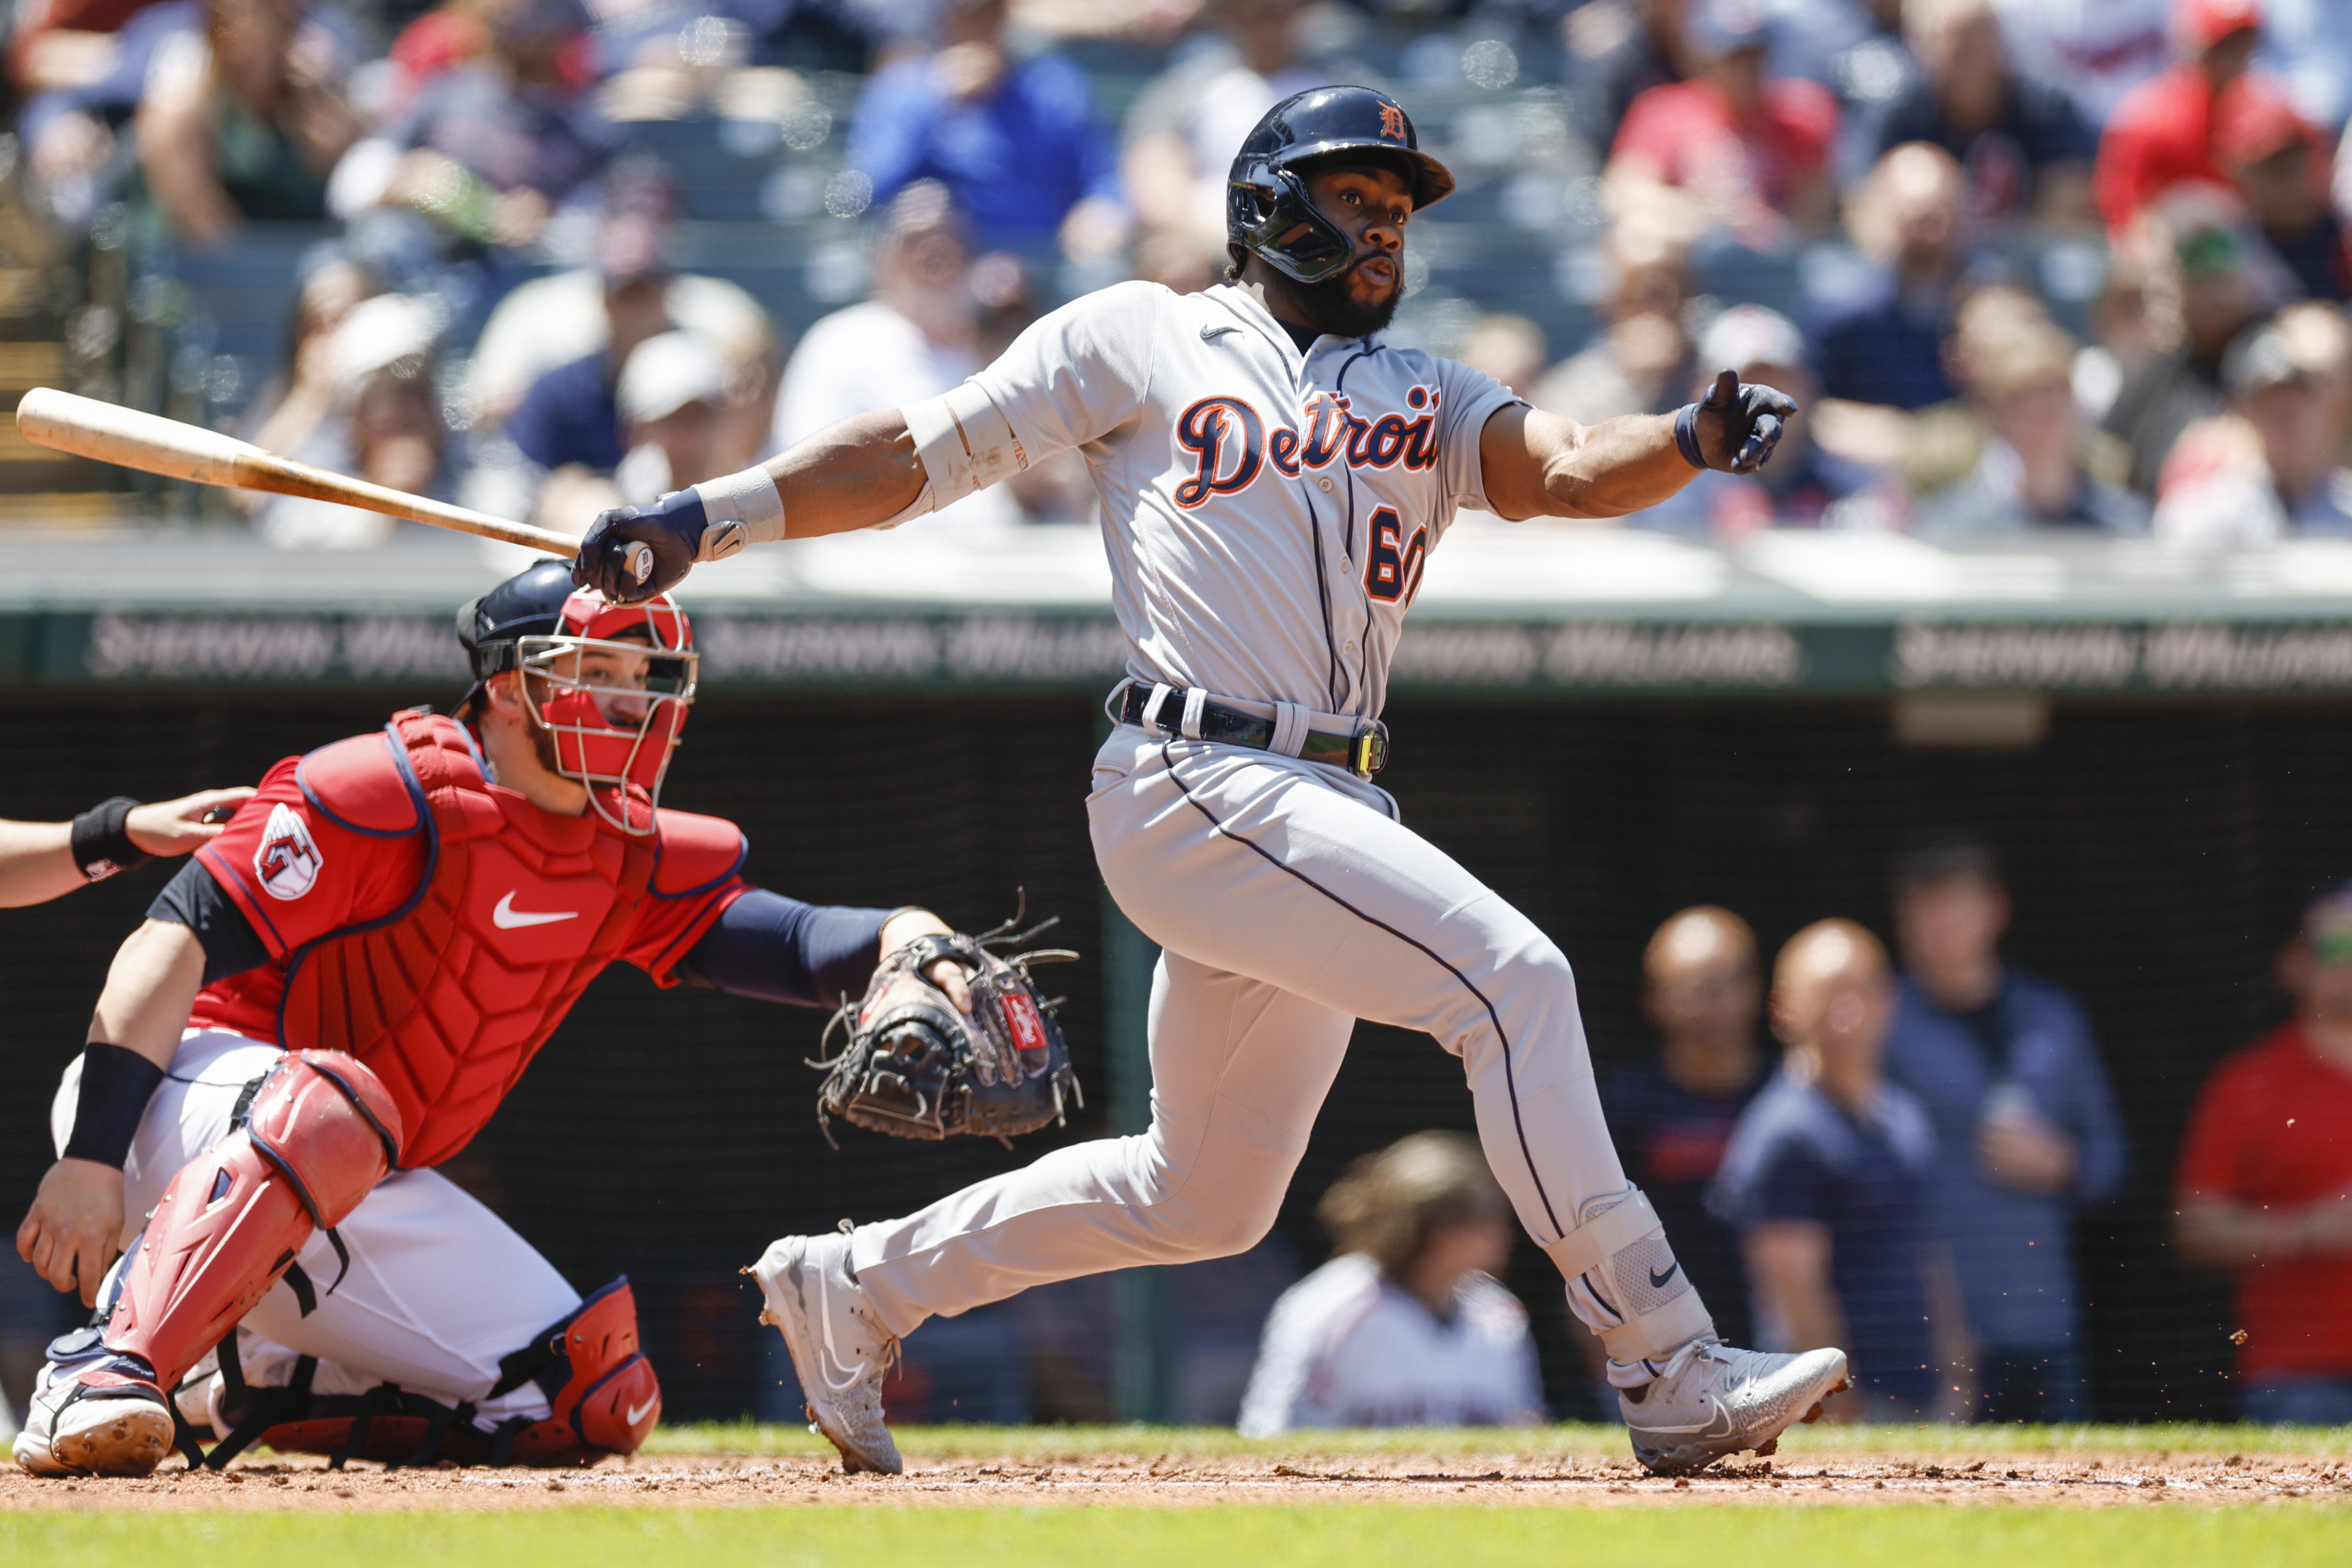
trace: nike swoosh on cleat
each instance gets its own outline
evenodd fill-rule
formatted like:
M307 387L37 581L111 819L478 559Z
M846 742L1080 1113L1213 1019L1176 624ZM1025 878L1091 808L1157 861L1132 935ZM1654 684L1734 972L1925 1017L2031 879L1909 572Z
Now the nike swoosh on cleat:
M633 1427L647 1414L656 1408L659 1401L657 1395L644 1404L626 1412L625 1425Z
M492 912L493 924L500 929L522 928L555 923L577 917L578 911L554 912L520 912L513 909L512 903L515 894L510 891L499 901Z
M1671 1281L1679 1270L1680 1266L1678 1259L1662 1274L1651 1270L1649 1273L1649 1281L1653 1289L1663 1289L1667 1282Z

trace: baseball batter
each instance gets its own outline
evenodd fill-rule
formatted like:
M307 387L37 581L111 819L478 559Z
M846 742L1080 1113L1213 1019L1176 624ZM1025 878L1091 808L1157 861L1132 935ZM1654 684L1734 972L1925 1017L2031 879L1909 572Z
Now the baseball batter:
M899 1469L878 1396L892 1344L932 1314L955 1314L1049 1280L1240 1252L1267 1233L1358 1017L1428 1031L1464 1061L1484 1147L1522 1223L1559 1264L1574 1312L1601 1339L1638 1456L1664 1472L1773 1442L1844 1383L1841 1351L1769 1355L1723 1345L1643 1196L1626 1182L1603 1122L1568 961L1534 925L1398 820L1394 800L1372 782L1387 742L1380 719L1393 649L1427 559L1459 508L1598 518L1655 504L1706 467L1748 472L1768 458L1792 403L1725 371L1706 399L1672 417L1628 416L1587 428L1538 412L1473 369L1387 343L1410 221L1454 186L1394 100L1366 88L1321 88L1278 103L1254 130L1231 171L1229 284L1190 297L1132 282L1080 299L1034 323L994 364L938 400L842 422L758 468L599 518L581 547L576 577L618 597L666 589L692 566L761 541L890 524L932 510L1068 447L1083 453L1097 489L1129 660L1086 802L1101 873L1123 911L1162 948L1150 1005L1153 1121L1147 1134L1066 1148L897 1220L775 1242L753 1270L797 1367L813 1419L853 1469ZM642 540L655 555L649 580L628 581L623 552Z
M812 1004L863 990L882 953L950 930L929 912L814 906L751 886L739 874L748 846L732 822L656 808L659 787L697 686L689 624L664 598L625 608L572 590L564 562L536 565L458 612L477 683L454 718L422 709L274 767L233 821L164 890L112 965L83 1053L68 1071L52 1115L58 1155L16 1237L19 1251L54 1284L99 1306L91 1326L55 1341L14 1457L37 1476L141 1475L209 1428L217 1467L248 1444L389 1460L583 1463L636 1448L659 1418L660 1388L642 1353L625 1279L583 1299L522 1238L435 1170L483 1126L589 981L613 961L634 963L666 988L687 980L765 999ZM940 958L925 972L968 1008L962 967Z

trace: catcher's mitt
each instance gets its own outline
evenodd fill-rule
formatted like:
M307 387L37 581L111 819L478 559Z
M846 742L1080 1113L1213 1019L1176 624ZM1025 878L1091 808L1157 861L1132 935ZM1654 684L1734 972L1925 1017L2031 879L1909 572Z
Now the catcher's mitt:
M1035 962L1076 960L1072 949L1043 949L1001 955L1057 924L1058 916L1016 935L1017 916L981 936L926 935L884 956L862 1001L844 1004L827 1026L824 1040L845 1026L848 1036L840 1051L807 1064L827 1072L819 1092L819 1121L830 1143L832 1117L893 1136L937 1140L959 1134L995 1136L1001 1141L1064 1120L1066 1103L1084 1103L1055 1014L1060 999L1039 997L1029 971ZM942 957L967 967L973 1012L964 1015L925 971Z

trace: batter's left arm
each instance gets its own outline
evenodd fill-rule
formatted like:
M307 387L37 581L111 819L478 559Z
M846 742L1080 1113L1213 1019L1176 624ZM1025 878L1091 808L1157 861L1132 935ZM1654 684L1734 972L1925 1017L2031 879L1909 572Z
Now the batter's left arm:
M1675 415L1625 415L1589 426L1515 402L1489 416L1480 434L1480 455L1488 503L1498 515L1513 521L1541 515L1589 519L1616 517L1656 505L1675 494L1704 467L1748 475L1768 461L1796 404L1771 386L1740 383L1733 371L1724 371L1703 401L1686 406Z

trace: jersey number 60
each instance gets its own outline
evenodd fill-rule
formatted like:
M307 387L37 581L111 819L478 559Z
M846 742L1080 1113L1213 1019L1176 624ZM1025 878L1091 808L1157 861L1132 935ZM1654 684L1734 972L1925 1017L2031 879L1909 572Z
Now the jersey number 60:
M1428 545L1426 526L1413 528L1408 544L1404 538L1404 526L1395 509L1384 507L1374 511L1370 517L1370 539L1365 580L1366 591L1371 599L1385 602L1410 602L1419 585Z

